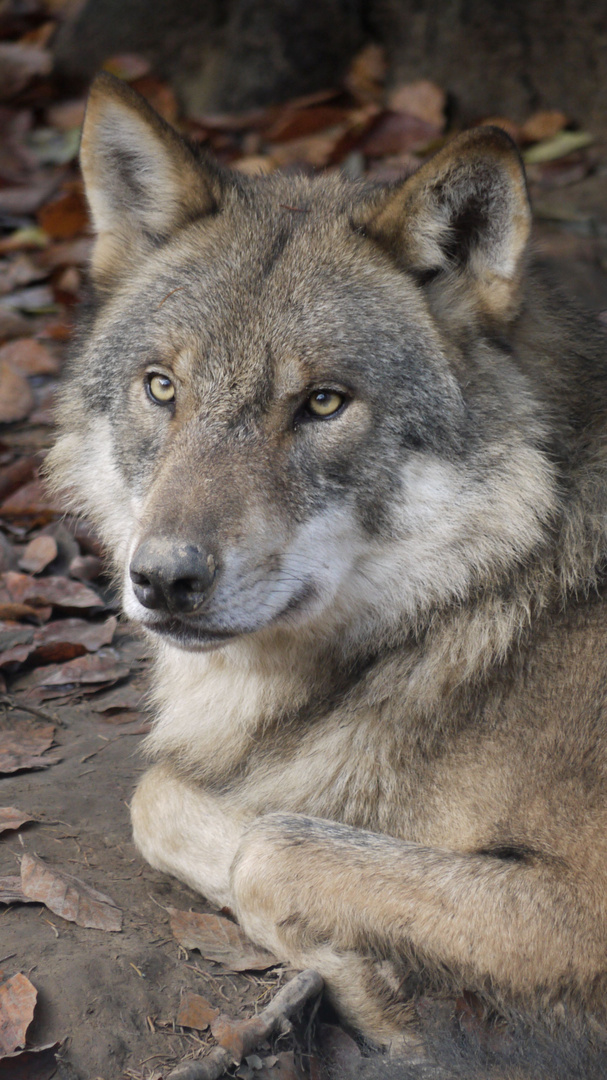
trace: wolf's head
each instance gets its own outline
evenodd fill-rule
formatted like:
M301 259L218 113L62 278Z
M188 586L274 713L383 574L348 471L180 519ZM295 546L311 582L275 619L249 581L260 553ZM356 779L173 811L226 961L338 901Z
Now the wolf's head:
M82 140L82 166L97 239L92 264L97 303L78 353L61 411L62 434L51 461L59 483L72 491L76 505L94 519L122 576L125 611L143 625L189 648L214 648L235 637L281 630L369 638L373 626L392 636L442 603L456 602L528 560L541 543L555 502L541 402L507 342L517 320L530 219L524 176L516 150L506 135L492 128L474 130L456 139L403 184L387 189L349 183L338 175L254 178L221 170L202 158L125 85L103 74L93 85Z

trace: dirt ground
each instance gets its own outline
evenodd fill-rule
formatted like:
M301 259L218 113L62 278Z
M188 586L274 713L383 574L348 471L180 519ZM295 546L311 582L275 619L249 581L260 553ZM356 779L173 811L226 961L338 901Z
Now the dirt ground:
M147 664L145 643L125 623L114 626L115 604L102 570L95 538L62 514L37 480L37 468L53 438L52 406L81 290L90 243L72 136L82 118L82 102L67 102L40 75L0 98L0 123L10 135L0 154L0 809L14 807L35 820L0 833L0 1079L161 1080L179 1060L203 1053L215 1042L208 1029L178 1024L182 996L191 991L236 1018L258 1012L291 974L279 967L240 973L180 945L171 928L169 909L211 911L202 899L179 883L147 867L131 843L128 804L144 763L140 748L150 721L143 705ZM187 129L226 161L243 168L342 166L351 174L399 176L420 160L414 139L431 144L444 121L417 117L418 128L394 108L360 115L361 101L343 100L338 91L330 105L313 101L261 120L243 121L237 132L220 119L190 120ZM556 283L607 325L607 148L596 143L530 167L531 194L536 215L535 250ZM235 1072L243 1080L323 1080L326 1058L355 1063L361 1050L328 1013L320 1013L312 1032L306 1015L296 1032L262 1044ZM81 926L25 895L10 902L8 879L18 881L25 854L38 855L46 867L68 874L109 897L124 915L120 932ZM26 1047L51 1049L28 1054L2 1046L2 987L21 972L38 992L35 1010L27 1028ZM131 59L127 74L171 120L179 111L169 89L148 73L136 76ZM551 139L548 121L537 140L519 132L522 148ZM54 132L54 154L41 149L40 130ZM87 636L109 626L109 640L92 645ZM371 95L377 103L380 76L373 70ZM42 36L32 47L45 51ZM29 742L42 739L34 754Z

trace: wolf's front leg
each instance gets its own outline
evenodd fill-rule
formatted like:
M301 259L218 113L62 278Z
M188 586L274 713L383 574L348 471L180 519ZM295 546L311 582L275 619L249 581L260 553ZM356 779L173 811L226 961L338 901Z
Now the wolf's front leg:
M219 907L233 905L230 890L230 869L246 824L217 798L195 785L187 783L164 765L156 765L145 773L136 790L131 806L134 841L144 857L155 868L179 878Z
M410 964L458 987L480 991L497 990L511 1000L530 1004L541 995L553 1000L568 995L588 1001L592 986L597 991L607 972L606 911L599 882L582 884L557 858L535 855L520 861L434 849L303 816L273 814L260 819L246 832L233 866L232 879L237 916L250 937L300 967L316 967L323 976L338 1006L360 1030L389 1042L400 1033L404 1011L385 976L386 958L399 959L403 970Z

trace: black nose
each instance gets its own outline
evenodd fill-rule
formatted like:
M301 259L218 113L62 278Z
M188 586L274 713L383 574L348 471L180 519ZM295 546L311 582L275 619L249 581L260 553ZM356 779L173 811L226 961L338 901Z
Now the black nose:
M130 567L130 575L134 592L139 602L146 608L185 613L196 611L208 597L216 575L216 564L213 556L196 545L157 537L143 541L134 553Z

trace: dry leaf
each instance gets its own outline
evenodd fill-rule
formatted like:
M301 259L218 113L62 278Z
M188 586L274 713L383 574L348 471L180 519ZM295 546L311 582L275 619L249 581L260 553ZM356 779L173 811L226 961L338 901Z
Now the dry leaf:
M58 547L54 538L49 535L39 535L32 540L26 547L18 564L21 570L34 574L39 573L58 557Z
M43 756L52 745L55 729L52 724L41 724L26 720L10 720L10 726L0 726L0 773L10 773L24 769L36 769L45 768L61 760L60 756L50 755Z
M363 139L360 144L361 151L368 156L379 157L423 148L441 135L441 127L409 115L392 111L387 111L380 115L368 134Z
M122 929L122 912L109 897L93 889L77 878L49 866L36 856L25 853L21 862L21 878L23 891L30 899L39 901L56 914L82 927L99 929L116 932Z
M25 896L22 889L20 876L9 876L7 877L0 877L0 903L5 904L11 904L16 902L23 903L34 903L35 901L31 900Z
M20 603L25 603L33 607L49 605L63 609L97 609L105 607L104 603L96 593L81 583L61 576L50 576L38 579L11 571L0 575L0 599ZM7 595L3 595L5 590Z
M35 631L22 630L21 635L25 634L27 639L15 640L18 632L12 631L12 642L8 633L0 631L0 668L26 663L36 666L43 664L59 664L81 656L88 652L95 652L103 646L111 644L117 624L117 619L112 617L102 623L92 623L81 619L71 618L54 621Z
M0 358L0 423L11 423L25 419L31 411L34 405L34 399L27 379L13 368L10 363Z
M387 98L388 108L396 112L401 112L417 118L430 124L442 130L445 120L446 93L431 81L423 79L397 87L390 92Z
M88 211L80 183L75 183L56 200L45 204L40 208L37 214L38 223L52 239L69 240L86 230L89 224Z
M255 945L249 940L238 925L225 918L209 914L201 914L169 908L171 930L177 941L186 949L198 949L203 957L225 966L234 971L265 970L281 962L266 950Z
M19 829L24 823L36 821L37 819L26 813L12 807L0 807L0 833L7 830L12 830Z
M285 109L282 114L266 133L267 140L271 142L282 142L307 136L345 122L349 119L350 111L340 107L329 104L325 104L306 109Z
M20 338L0 347L0 362L8 362L14 370L25 376L56 374L60 369L60 365L45 346L31 338Z
M26 1032L33 1018L37 995L36 989L27 977L21 973L17 973L0 985L0 1053L8 1054L25 1045Z
M27 701L42 701L65 694L67 688L87 686L99 684L110 684L128 676L130 672L129 666L120 660L117 653L107 648L95 654L81 655L62 664L52 664L34 670L14 681L12 687L14 694L25 693Z
M3 468L0 474L0 500L6 499L15 491L26 483L33 475L36 469L38 463L38 459L36 455L30 455L20 458Z
M61 511L52 501L52 497L44 486L41 480L36 480L24 485L3 501L0 507L0 517L19 523L23 523L31 527L38 524L46 524L60 515Z
M567 126L568 122L567 116L559 110L543 110L535 113L523 124L520 130L522 139L527 142L538 142L555 136Z
M115 711L132 710L137 711L141 709L144 697L144 691L129 683L97 696L90 706L92 710L102 713Z
M181 1001L176 1021L179 1026L192 1028L201 1031L206 1030L219 1014L220 1010L214 1007L202 996L192 993L185 993Z

